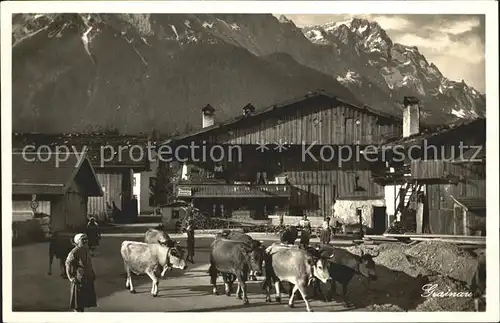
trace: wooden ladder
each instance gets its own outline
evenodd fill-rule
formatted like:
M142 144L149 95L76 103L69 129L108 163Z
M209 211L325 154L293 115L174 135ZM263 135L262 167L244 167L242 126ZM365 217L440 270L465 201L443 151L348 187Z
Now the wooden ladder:
M403 215L404 211L408 209L412 201L415 201L418 192L420 191L422 184L410 182L407 182L403 187L398 193L396 197L397 207L395 214L397 216L398 214Z

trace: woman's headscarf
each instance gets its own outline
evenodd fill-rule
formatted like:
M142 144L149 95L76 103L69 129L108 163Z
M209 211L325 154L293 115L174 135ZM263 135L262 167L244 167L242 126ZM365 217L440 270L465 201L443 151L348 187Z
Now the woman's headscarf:
M80 243L83 239L87 239L87 235L84 233L79 233L74 236L73 240L76 245L79 245Z

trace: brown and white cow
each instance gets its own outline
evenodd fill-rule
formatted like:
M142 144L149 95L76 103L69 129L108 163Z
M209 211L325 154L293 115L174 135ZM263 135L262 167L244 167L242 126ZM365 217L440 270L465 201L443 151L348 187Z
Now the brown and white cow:
M151 243L151 244L133 241L123 241L121 247L121 255L124 263L124 267L127 275L126 286L130 291L132 293L136 293L132 283L131 272L137 275L146 274L152 279L152 285L151 294L155 297L158 293L158 287L159 281L155 274L155 270L159 267L163 269L161 273L161 277L164 277L167 270L171 267L186 270L187 268L185 261L182 258L176 247L172 248L156 243Z
M162 230L158 228L151 228L146 231L144 238L144 242L147 243L157 243L165 245L170 248L176 246L177 242L171 239L167 233Z
M271 283L274 283L276 291L276 301L281 303L280 281L285 281L294 285L288 304L290 308L294 306L294 297L297 291L299 291L306 305L307 311L312 311L306 297L306 290L311 281L316 278L325 283L332 281L328 271L328 266L327 259L313 257L311 254L297 246L292 246L281 244L274 244L266 249L265 260L265 266L266 280L264 285L266 290L266 301L270 301L270 291Z

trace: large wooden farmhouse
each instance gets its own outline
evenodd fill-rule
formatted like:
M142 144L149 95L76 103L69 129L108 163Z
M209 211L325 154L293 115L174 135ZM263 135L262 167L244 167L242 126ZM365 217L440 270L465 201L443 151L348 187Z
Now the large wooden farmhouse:
M319 91L256 111L250 103L243 108L242 115L222 123L215 123L216 109L209 105L202 109L202 129L169 139L160 152L163 161L170 157L184 163L181 182L176 187L176 198L192 201L195 207L214 216L277 220L282 215L285 223L297 223L299 216L308 215L312 224L317 225L327 216L336 218L345 223L358 223L360 212L365 226L372 228L376 227L383 231L388 223L384 187L372 179L372 163L362 158L364 146L377 145L401 137L404 124L401 118L375 111L367 107L359 107L323 91ZM190 149L191 146L203 147L198 149Z

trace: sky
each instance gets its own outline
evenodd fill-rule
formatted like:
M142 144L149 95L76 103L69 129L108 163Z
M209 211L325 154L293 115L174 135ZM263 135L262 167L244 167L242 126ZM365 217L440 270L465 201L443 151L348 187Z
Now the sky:
M434 63L445 76L451 80L458 81L464 80L467 84L484 93L485 89L485 20L484 15L446 15L426 14L400 15L356 15L356 17L378 22L394 42L410 46L416 46L429 62ZM355 17L351 15L332 14L316 15L312 14L302 15L287 14L286 17L292 20L298 27L302 27L323 24L334 21L340 21Z

